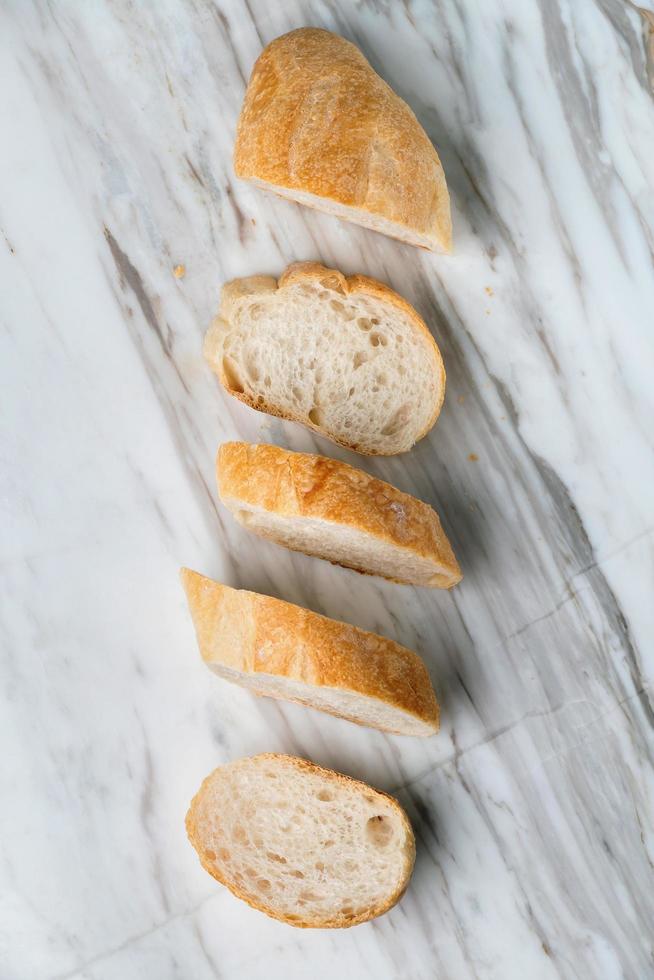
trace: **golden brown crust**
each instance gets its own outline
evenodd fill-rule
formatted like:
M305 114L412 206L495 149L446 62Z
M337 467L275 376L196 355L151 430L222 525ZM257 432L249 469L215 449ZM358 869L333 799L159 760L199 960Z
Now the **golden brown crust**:
M425 735L435 734L439 726L439 708L425 665L418 655L387 638L317 614L296 605L256 593L229 588L184 567L181 574L201 654L207 664L217 663L242 673L271 675L319 688L324 687L375 699L419 721L426 726ZM384 728L396 734L406 734L402 731Z
M219 314L213 321L205 339L204 350L205 357L225 389L232 395L253 409L301 424L337 444L365 455L397 455L379 450L372 452L342 440L301 414L281 411L278 406L268 401L257 402L243 391L236 388L225 373L219 338L240 299L259 292L270 293L304 282L330 284L330 288L346 296L368 296L392 305L409 317L411 323L421 336L428 341L433 353L438 381L439 398L429 421L416 438L416 443L429 432L439 416L445 395L446 379L445 368L439 348L425 323L413 307L406 300L385 284L371 278L358 274L347 277L337 270L329 268L315 262L293 262L277 281L271 276L254 276L231 281L222 288Z
M390 910L404 895L415 864L415 839L411 825L405 811L394 797L363 782L338 772L321 767L307 760L278 753L263 753L228 765L234 768L243 762L258 760L274 760L297 769L320 773L326 780L340 786L347 785L350 789L354 785L364 793L379 796L390 803L405 828L409 845L404 875L397 888L386 900L351 918L337 917L326 920L316 918L303 921L293 920L279 913L271 906L253 896L224 874L216 862L207 855L196 820L197 810L204 792L217 770L208 775L193 798L186 816L186 829L188 838L197 853L203 868L221 884L228 888L235 896L270 917L299 928L347 928L380 916Z
M244 179L259 180L276 187L315 195L327 202L353 208L375 217L388 220L405 229L408 236L426 237L423 247L449 252L451 248L451 220L448 190L438 154L409 106L377 75L358 48L338 35L321 29L301 28L278 38L266 47L254 65L238 123L234 157L235 174Z
M242 504L288 518L314 518L331 522L371 535L377 540L433 562L437 568L428 584L432 587L450 588L462 579L461 572L437 514L431 507L390 485L346 464L323 456L291 452L272 445L234 442L221 445L217 458L217 477L220 498L229 506L233 503L235 510ZM350 566L366 573L365 568Z

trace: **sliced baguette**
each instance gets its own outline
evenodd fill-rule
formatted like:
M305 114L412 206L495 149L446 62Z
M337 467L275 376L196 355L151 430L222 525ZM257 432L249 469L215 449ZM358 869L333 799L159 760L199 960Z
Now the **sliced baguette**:
M292 701L330 713L354 722L396 734L419 736L432 736L439 728L438 704L424 663L416 654L391 640L314 613L293 604L255 593L232 589L188 569L182 569L181 574L202 657L209 667L222 678L251 690L256 694Z
M290 199L425 249L442 252L451 251L451 221L449 196L439 155L408 105L379 77L358 49L340 36L321 29L300 28L275 40L265 48L254 66L238 123L234 159L236 176Z
M243 526L257 534L293 550L300 551L370 574L378 575L401 583L432 587L450 588L461 580L461 573L437 514L428 505L361 471L341 462L317 455L290 452L275 446L234 442L221 445L217 459L217 478L220 498Z
M187 834L206 871L248 904L272 917L301 928L340 928L352 926L385 913L401 898L409 882L415 859L415 840L407 815L395 799L354 779L289 755L262 754L220 767L205 779L188 812L186 820Z
M233 281L223 287L219 314L206 334L204 356L228 392L255 409L301 423L337 443L364 454L391 455L407 451L431 429L441 409L445 390L445 372L439 349L421 318L405 300L380 282L358 275L348 278L315 262L292 264L278 281L270 277L258 276Z

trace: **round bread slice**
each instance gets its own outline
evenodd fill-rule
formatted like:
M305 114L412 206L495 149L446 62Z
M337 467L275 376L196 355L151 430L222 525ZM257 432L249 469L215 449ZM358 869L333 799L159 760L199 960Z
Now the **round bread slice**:
M428 250L448 253L451 249L450 201L443 170L438 154L409 106L377 75L358 48L338 35L322 29L301 28L278 38L265 48L252 70L237 128L234 161L236 176L282 196Z
M318 455L291 452L275 446L234 442L221 445L217 459L217 477L220 498L239 522L249 530L293 550L304 552L365 573L378 575L400 583L431 587L450 588L461 580L461 572L437 514L428 505L361 471L341 462Z
M261 695L292 701L336 715L359 724L402 735L432 736L439 728L438 704L424 663L415 653L391 640L311 612L299 606L256 593L232 589L188 569L182 569L181 574L202 658L217 675Z
M207 332L204 349L206 359L228 392L253 408L303 424L335 442L364 454L391 455L407 451L431 429L439 414L445 393L445 372L439 349L421 318L407 302L384 284L360 275L348 277L314 262L292 264L278 281L265 275L232 281L223 287L219 314Z
M206 871L248 904L272 917L301 928L345 928L384 914L401 898L408 885L415 859L415 840L407 815L395 799L352 778L289 755L262 754L220 767L205 779L188 812L186 820L187 834Z

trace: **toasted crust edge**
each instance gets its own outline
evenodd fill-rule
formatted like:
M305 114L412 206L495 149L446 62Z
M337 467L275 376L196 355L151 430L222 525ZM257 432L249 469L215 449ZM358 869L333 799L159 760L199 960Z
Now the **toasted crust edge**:
M238 279L225 284L222 290L219 314L212 322L206 335L204 345L204 355L211 368L217 375L221 384L229 394L255 410L303 425L334 443L364 455L377 456L393 456L407 452L431 430L441 411L445 395L446 373L440 349L423 320L410 303L385 284L360 274L345 277L339 270L328 268L317 262L307 261L291 263L277 281L271 276L255 276ZM258 404L244 392L239 392L232 387L222 367L222 359L214 356L219 345L218 334L222 330L221 321L229 321L232 305L242 297L260 292L274 292L304 280L314 281L335 276L341 292L345 295L353 295L357 293L387 302L407 315L415 328L431 344L439 386L439 395L431 417L423 429L419 432L411 446L395 452L387 452L359 447L341 439L296 413L286 413L268 400Z
M362 781L333 770L322 767L308 760L282 753L261 753L219 767L207 776L192 799L184 821L189 841L195 850L204 869L235 896L253 908L276 920L297 928L349 928L384 914L397 904L406 892L415 865L415 838L411 824L405 811L396 798ZM340 785L355 784L360 791L371 792L390 802L397 813L406 831L410 849L406 862L404 875L400 885L384 902L378 903L366 912L346 922L337 918L325 919L314 918L303 921L291 920L257 900L234 883L228 882L217 867L211 865L205 853L195 821L195 808L210 780L219 769L230 767L237 768L241 762L253 760L282 761L297 769L319 773L329 781Z
M274 656L269 655L264 673L314 686L335 688L378 701L417 720L427 728L425 732L416 733L378 726L346 716L337 711L312 705L291 696L264 695L318 710L370 729L406 737L428 738L437 733L440 726L440 707L425 664L418 654L388 638L321 615L298 605L258 593L231 588L187 568L181 568L180 576L186 595L202 658L209 667L213 661L246 674L257 675L243 660L236 666L214 656L203 645L201 634L207 616L200 611L199 590L207 587L217 595L210 597L213 604L235 596L243 607L240 611L239 623L248 622L255 627L259 616L273 616L284 629L297 628L293 620L299 618L300 625L306 621L323 629L322 648L332 652L328 659L313 655L309 665L317 672L314 680L308 682L303 676L294 657L277 650ZM361 672L358 665L345 654L330 632L338 629L365 637L372 637L383 645L385 656L398 656L406 662L407 655L412 674L411 679L395 689L395 701L384 696L383 683L375 684L376 674L368 670L358 683ZM338 683L320 683L329 668L338 678ZM251 636L240 642L246 651L253 643Z
M332 562L365 574L373 575L402 584L433 588L451 588L462 580L462 573L436 511L424 502L348 464L316 454L292 452L273 445L235 441L222 444L217 452L216 469L219 497L232 512L241 500L259 509L293 519L316 518L357 530L408 554L432 561L435 567L432 578L428 583L386 576L346 562ZM405 508L407 523L415 529L414 538L409 544L399 539L393 530L397 523L390 508L377 505L379 493L387 495ZM328 506L330 490L335 484L339 484L338 513ZM301 548L284 544L288 549L310 554ZM351 486L354 473L359 485L357 491ZM361 496L366 494L366 504L362 508ZM256 531L262 538L272 536ZM320 487L324 494L315 492Z

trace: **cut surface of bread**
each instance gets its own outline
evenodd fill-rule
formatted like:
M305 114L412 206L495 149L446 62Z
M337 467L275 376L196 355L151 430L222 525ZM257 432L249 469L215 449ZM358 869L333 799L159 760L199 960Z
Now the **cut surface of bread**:
M400 735L432 736L439 728L439 708L425 665L415 653L389 639L328 618L295 605L252 592L232 589L188 569L182 569L181 575L203 660L217 675L261 695L291 701L329 713L363 725Z
M346 277L315 262L291 264L279 281L263 275L233 281L222 288L220 312L207 333L204 349L206 359L228 392L253 408L303 424L339 444L364 454L391 455L407 451L435 424L445 393L445 373L440 351L421 318L409 304L387 286L363 276Z
M408 885L415 859L415 839L406 814L395 799L356 780L298 758L283 755L263 754L221 766L206 778L192 802L186 818L187 832L205 870L240 898L270 916L297 927L342 928L357 924L387 912L401 897Z
M410 107L380 78L356 46L325 29L301 28L278 38L265 48L253 68L237 127L234 161L237 176L285 197L390 236L433 251L451 251L451 221L449 195L439 156Z
M221 445L217 459L217 477L220 498L241 524L255 533L293 550L300 551L370 574L379 575L398 582L430 587L449 588L461 580L461 572L435 511L426 504L351 466L322 456L290 452L275 446L234 442Z

